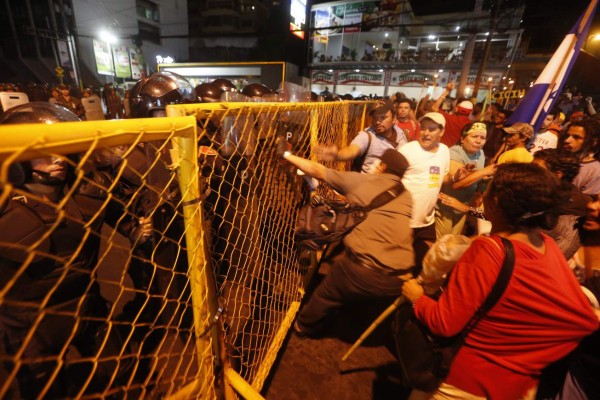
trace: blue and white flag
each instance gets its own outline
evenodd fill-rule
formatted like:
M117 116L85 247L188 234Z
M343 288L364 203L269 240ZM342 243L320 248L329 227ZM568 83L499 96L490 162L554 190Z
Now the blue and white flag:
M586 43L588 31L597 7L598 0L591 0L590 4L571 30L566 36L534 84L527 93L508 120L507 125L511 125L516 122L526 122L534 127L534 132L538 131L545 118L555 103L564 86L571 70L582 47Z

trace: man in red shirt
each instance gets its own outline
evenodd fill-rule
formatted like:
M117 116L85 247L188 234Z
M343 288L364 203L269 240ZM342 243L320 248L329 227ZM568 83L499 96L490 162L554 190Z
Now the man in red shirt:
M440 107L446 96L448 96L455 87L455 81L449 82L444 91L431 107L431 111L440 113L445 117L446 123L445 133L440 142L443 143L450 147L458 143L461 137L462 131L465 125L471 122L469 116L473 110L473 105L470 101L466 100L459 102L456 107L453 114L448 113L440 109Z
M396 124L405 134L409 142L412 141L417 140L419 135L419 125L414 117L412 103L411 99L405 98L400 98L397 102L397 111L396 116L397 120Z

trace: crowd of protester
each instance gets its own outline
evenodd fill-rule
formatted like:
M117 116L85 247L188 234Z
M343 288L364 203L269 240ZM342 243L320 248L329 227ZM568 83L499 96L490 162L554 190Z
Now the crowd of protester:
M451 337L460 332L483 302L498 274L504 255L499 237L509 238L516 251L515 270L505 296L470 333L454 361L445 382L433 393L413 392L412 398L515 398L534 398L538 384L537 398L594 398L599 396L597 377L600 372L598 326L600 314L598 308L600 272L592 254L598 253L598 196L600 192L600 124L590 99L563 94L556 108L549 113L537 132L533 126L524 122L506 123L512 112L498 104L474 104L466 98L448 98L455 86L452 81L437 99L411 100L399 93L388 99L382 99L371 115L370 127L358 133L348 147L340 149L318 145L316 153L321 160L363 160L362 174L398 175L413 200L408 225L412 230L412 240L405 235L406 211L399 197L377 210L380 227L373 232L360 230L363 240L357 241L354 233L343 241L349 261L339 262L333 278L322 281L301 311L293 329L300 337L317 336L327 319L344 304L391 296L386 285L393 279L412 303L417 317L436 334ZM448 234L478 237L458 262L443 294L437 300L425 296L420 281L406 278L408 272L416 277L421 270L423 259L431 244ZM355 196L358 177L325 169L287 153L284 158L308 174L313 174L364 207L379 191L369 188L370 196ZM383 261L377 250L398 251L412 246L414 262L401 265ZM404 157L405 168L390 170L386 153L395 149ZM567 355L562 372L550 374L545 371ZM386 279L377 292L376 279L364 277L378 274ZM398 227L394 230L384 228L388 223Z
M292 145L277 153L304 173L325 182L353 202L367 207L383 192L399 187L403 188L384 204L370 211L365 221L344 237L345 256L309 298L294 324L294 331L301 336L316 336L336 310L351 302L405 295L413 304L416 315L438 335L452 336L460 332L486 296L497 276L504 256L499 237L510 239L516 251L515 270L505 296L469 334L443 385L434 393L419 395L434 398L519 398L535 390L545 367L570 354L571 358L550 395L565 398L597 398L600 369L598 331L600 290L600 221L598 216L600 187L600 121L590 98L584 99L580 92L566 90L538 130L525 122L507 123L512 111L497 103L474 104L470 99L449 97L455 88L451 81L438 98L408 99L399 92L389 99L380 99L370 113L368 123L345 148L316 144L314 151L320 161L361 161L356 171L338 172L295 154ZM343 100L338 95L288 90L275 91L260 84L250 84L240 92L226 79L193 86L175 74L159 73L137 83L123 101L112 85L105 85L101 98L104 119L165 116L164 104L185 102L246 101ZM443 295L437 299L427 297L416 279L422 269L422 262L431 244L448 234L478 237L457 264ZM33 193L45 184L55 189L36 194L58 204L67 189L77 194L72 201L90 197L105 201L85 188L69 189L64 160L31 161L32 175L20 185ZM142 261L150 257L146 245L161 231L146 217L129 217L126 232L140 261L130 272L139 290L149 289L152 265ZM138 173L118 174L122 154L137 154L126 148L110 148L95 156L95 172L121 188L120 204L129 204L131 192L139 189ZM69 87L61 85L51 89L46 97L31 91L30 100L65 107L71 115L51 121L86 120L85 98L98 97L92 90L85 90L79 99ZM6 324L3 352L14 354L32 322L16 309L3 305L2 315L13 320ZM27 395L54 372L42 362L20 372L20 383L13 388L16 396ZM59 354L66 337L32 339L32 357ZM141 299L135 299L125 311L145 319L160 305L147 305L144 313ZM97 242L85 242L89 254L78 262L91 271L98 255ZM25 206L15 201L3 208L0 223L10 223L8 211ZM7 269L23 261L23 256L0 256ZM76 298L64 295L55 305L70 310ZM249 154L256 146L240 140L239 154ZM41 259L50 274L59 268L53 260ZM161 264L167 265L176 258L165 248ZM0 119L0 123L9 123L16 110L7 110ZM73 283L89 285L90 276L74 276ZM109 213L93 220L100 226L112 220ZM98 290L92 290L89 304L101 302ZM83 355L92 351L80 340L78 349ZM74 324L63 320L46 322L50 328L60 324ZM166 204L165 214L174 213L177 206ZM17 87L4 85L2 91L21 91ZM141 165L146 165L145 152L140 148ZM150 193L146 203L156 207ZM224 151L216 136L215 148ZM131 215L144 215L137 210L128 210ZM3 285L16 278L6 275ZM65 395L57 385L55 395Z

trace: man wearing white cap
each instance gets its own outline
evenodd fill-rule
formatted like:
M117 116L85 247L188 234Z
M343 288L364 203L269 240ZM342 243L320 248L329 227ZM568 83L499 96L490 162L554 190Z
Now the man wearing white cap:
M449 180L448 174L450 163L450 156L448 147L440 142L446 125L446 120L442 114L435 112L429 112L419 119L420 126L419 137L417 141L410 142L401 147L398 151L408 160L409 166L404 175L402 181L406 189L411 192L413 205L410 226L413 230L413 246L415 253L415 259L416 273L420 272L421 262L431 243L436 242L435 221L435 208L439 192L443 182Z
M446 121L445 132L440 141L449 147L459 143L464 126L471 122L469 116L473 110L473 105L469 100L464 100L458 103L453 114L440 110L440 107L446 96L448 96L455 87L455 81L450 81L440 96L432 105L431 110L442 114Z

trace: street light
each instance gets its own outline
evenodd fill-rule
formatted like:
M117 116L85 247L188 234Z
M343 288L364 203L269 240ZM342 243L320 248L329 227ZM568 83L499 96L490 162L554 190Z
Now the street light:
M593 34L589 35L586 41L584 48L587 51L588 46L590 41L595 42L600 41L600 34Z
M101 31L100 34L100 39L111 45L117 42L117 38L111 33L107 31Z

